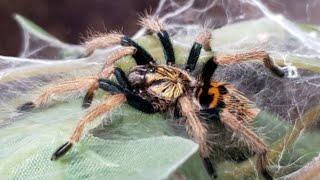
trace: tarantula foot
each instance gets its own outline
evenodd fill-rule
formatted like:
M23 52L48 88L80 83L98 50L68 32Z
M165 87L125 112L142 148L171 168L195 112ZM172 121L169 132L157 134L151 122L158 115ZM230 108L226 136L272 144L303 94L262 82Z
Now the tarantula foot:
M83 103L82 106L82 108L86 109L90 107L91 105L91 103Z
M65 154L71 149L72 145L72 143L68 142L66 142L66 143L59 147L52 156L51 159L53 161L57 160L58 159Z
M18 111L21 112L25 112L30 111L36 107L36 105L32 102L28 102L24 104L23 104L18 107L17 108Z
M279 77L281 77L281 78L285 76L285 71L279 68L274 68L273 67L272 72Z
M89 57L92 53L81 53L75 57L77 58L75 59L80 59Z
M264 171L263 169L261 173L266 180L273 180L274 179L270 173L267 169L264 169Z
M203 163L205 167L205 169L206 169L208 173L211 178L217 178L217 174L215 169L209 158L203 158Z
M90 107L93 99L94 94L92 93L94 92L87 92L87 93L84 98L83 101L82 106L83 108L87 108Z
M95 91L99 88L99 82L95 82L95 83L91 85L91 86L88 90L83 100L82 106L83 108L87 108L90 107L93 100Z

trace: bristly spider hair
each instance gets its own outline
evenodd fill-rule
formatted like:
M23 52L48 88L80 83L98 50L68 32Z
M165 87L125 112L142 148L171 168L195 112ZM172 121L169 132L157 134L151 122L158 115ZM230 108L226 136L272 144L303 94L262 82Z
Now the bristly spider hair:
M250 148L257 156L257 168L266 179L273 179L267 168L268 164L267 155L268 148L264 140L260 137L250 128L250 124L257 115L260 110L254 107L252 102L230 84L212 80L213 75L219 64L226 65L255 59L263 61L264 65L280 78L284 76L283 70L277 66L265 51L256 51L240 54L217 57L213 56L206 61L199 76L194 73L201 50L211 51L210 41L211 37L211 31L204 31L197 37L191 49L184 68L178 68L175 64L175 58L174 49L168 33L165 29L164 24L149 17L140 19L139 23L150 32L156 34L162 45L166 64L160 64L142 47L127 36L117 32L97 35L84 43L86 56L93 53L95 49L119 44L123 47L115 51L110 55L101 71L95 76L76 79L48 89L32 102L28 102L18 107L18 111L26 111L45 106L53 95L60 94L69 91L76 91L87 90L83 103L83 107L89 107L93 99L95 91L99 88L111 93L102 103L91 109L81 119L68 141L57 149L53 154L51 160L56 160L65 154L79 141L83 134L85 127L97 117L108 112L124 103L128 104L134 108L145 113L165 113L171 108L178 109L180 116L186 119L185 123L188 134L199 146L200 155L208 172L212 177L216 177L216 172L212 162L208 157L216 150L208 145L208 128L211 124L207 121L217 121L224 125L226 131L230 131L242 138L249 144ZM122 69L114 66L115 62L125 56L132 56L137 64L127 75ZM108 79L111 74L115 75L117 83Z

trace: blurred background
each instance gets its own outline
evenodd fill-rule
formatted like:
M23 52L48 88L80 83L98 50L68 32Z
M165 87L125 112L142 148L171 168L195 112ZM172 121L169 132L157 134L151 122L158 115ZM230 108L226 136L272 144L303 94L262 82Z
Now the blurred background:
M97 31L103 31L106 29L122 29L124 33L131 35L139 28L136 23L138 16L146 10L150 11L155 10L160 0L89 0L0 0L0 33L0 55L16 56L20 50L21 46L21 32L17 24L12 17L13 13L18 13L28 18L56 37L66 42L76 44L81 42L81 38L86 36L89 29ZM304 23L320 24L320 0L263 0L262 2L267 5L269 9L276 13L281 13L289 19ZM221 26L227 23L227 16L223 10L225 6L232 7L229 13L239 13L239 0L219 0L212 9L215 16L220 17L216 23L217 27ZM194 3L205 4L203 1L212 1L210 0L198 0ZM177 0L178 3L184 0Z

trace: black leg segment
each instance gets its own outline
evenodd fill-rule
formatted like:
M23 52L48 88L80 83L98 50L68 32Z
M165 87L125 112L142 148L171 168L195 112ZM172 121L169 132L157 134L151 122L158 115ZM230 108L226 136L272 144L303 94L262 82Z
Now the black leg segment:
M113 93L127 93L127 91L123 88L119 86L119 85L112 81L107 79L100 79L98 80L99 82L99 88L100 88L108 92Z
M195 42L192 47L189 54L187 62L185 69L189 71L190 72L191 72L195 69L197 62L199 58L200 53L202 48L202 45L200 43L196 42Z
M69 151L72 147L72 143L68 142L66 142L66 143L59 147L52 156L51 159L53 161L57 160L58 159Z
M205 64L202 71L201 79L203 80L204 84L210 84L211 78L215 71L218 66L219 65L215 62L215 58L213 57L209 59Z
M36 107L36 105L32 102L28 102L24 104L23 104L18 107L17 106L17 111L21 112L25 112L30 111Z
M158 112L156 110L150 102L144 99L129 89L122 87L112 81L105 79L100 79L99 82L99 88L112 93L122 93L126 96L127 102L128 104L134 108L139 110L145 113L154 113Z
M131 84L126 76L125 72L120 68L116 67L114 73L115 76L120 86L126 89L132 90Z
M91 87L89 89L84 98L82 106L84 108L88 108L91 104L94 96L94 92L99 88L100 88L112 93L119 93L126 90L124 89L126 89L131 91L132 89L131 85L125 73L120 68L116 67L114 73L118 82L119 82L120 86L117 84L111 81L107 80L99 80L99 86L94 85Z
M265 169L261 171L263 172L261 172L263 176L266 180L273 180L274 179L270 173L266 170Z
M175 63L175 58L173 46L171 42L170 38L167 32L168 31L162 30L164 31L157 32L157 35L159 38L163 47L164 54L166 61L167 64L170 65Z
M87 108L90 107L94 97L94 91L88 91L85 96L83 100L82 105L83 108Z
M205 167L205 168L212 179L213 178L217 178L217 174L215 168L211 162L209 158L203 158L203 163Z
M135 54L132 55L135 60L138 66L139 65L145 65L151 63L155 63L155 62L152 56L142 47L134 41L128 37L126 36L125 35L122 39L121 44L123 46L131 46L135 48L136 48L136 50Z
M134 108L139 110L145 113L152 114L157 112L156 110L150 102L144 99L137 95L132 93L128 93L127 95L126 93L127 103Z

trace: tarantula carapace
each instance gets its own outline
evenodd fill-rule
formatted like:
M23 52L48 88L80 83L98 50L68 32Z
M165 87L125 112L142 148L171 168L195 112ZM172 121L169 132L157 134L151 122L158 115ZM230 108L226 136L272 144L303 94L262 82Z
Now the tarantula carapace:
M56 160L70 150L73 145L79 141L83 133L85 126L99 116L126 102L133 107L145 113L167 112L171 108L178 109L180 115L186 119L185 124L189 135L200 147L200 155L209 174L215 176L215 170L209 158L211 152L216 151L208 145L208 121L219 121L224 125L225 129L242 137L249 145L251 150L258 156L257 167L265 178L273 179L267 170L268 162L266 158L268 148L263 139L250 129L249 123L254 119L260 110L254 107L249 99L229 84L212 80L212 76L219 64L225 65L255 59L263 61L266 67L281 78L285 73L276 65L265 51L257 51L234 55L228 55L217 57L213 56L206 61L199 76L195 76L194 73L201 50L211 51L210 43L211 35L210 31L205 31L198 36L192 47L184 68L178 68L175 64L175 54L168 34L161 22L150 18L142 18L140 24L147 29L149 33L156 33L163 47L166 64L160 64L143 48L127 36L117 33L102 34L89 40L85 43L86 55L90 55L95 49L107 47L111 45L119 44L123 47L110 55L102 71L96 76L76 79L72 81L63 83L55 87L48 89L34 101L23 104L17 109L24 111L40 107L46 104L50 96L68 91L76 91L88 89L83 102L83 107L90 106L95 91L100 88L110 93L106 100L92 109L81 119L69 140L55 151L51 160ZM115 62L125 56L133 56L137 65L127 75L119 68L113 66ZM108 79L111 74L115 75L117 83Z

